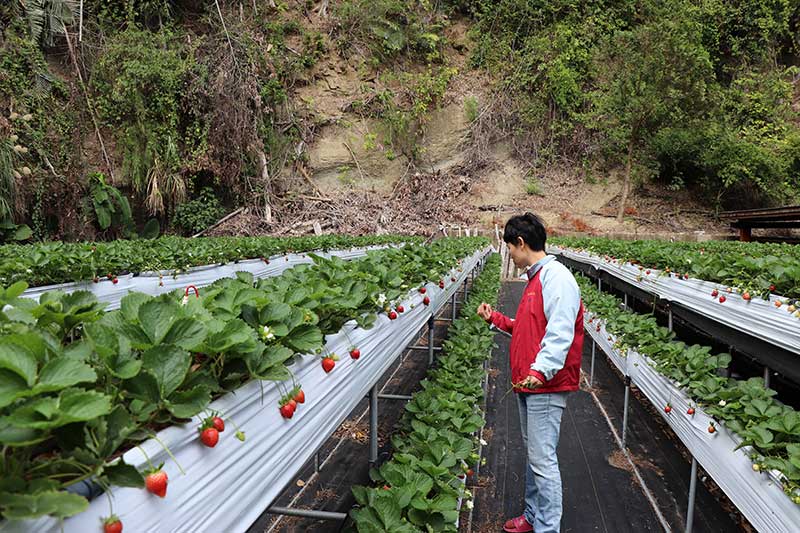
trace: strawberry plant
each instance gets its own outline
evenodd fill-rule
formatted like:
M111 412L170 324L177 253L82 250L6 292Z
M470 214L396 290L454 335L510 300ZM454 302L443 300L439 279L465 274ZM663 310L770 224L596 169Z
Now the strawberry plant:
M353 493L359 506L350 513L358 531L455 531L459 497L466 496L460 476L464 475L465 463L473 465L478 461L475 453L478 443L474 433L483 425L483 416L475 407L482 399L483 362L489 357L494 344L492 332L487 328L485 322L471 312L479 301L495 301L499 287L499 259L495 256L490 259L483 274L476 279L469 301L464 307L464 315L450 326L450 336L435 367L421 384L422 388L406 405L406 412L400 424L400 431L391 440L394 451L392 459L369 473L377 487L353 487Z
M783 474L784 489L790 494L800 490L800 461L791 454L791 450L800 450L800 413L774 399L776 392L765 387L762 378L744 380L722 377L720 372L731 363L731 355L723 353L714 354L709 347L694 345L690 346L675 340L675 334L657 324L656 317L641 315L622 309L621 300L597 290L596 285L586 278L580 276L578 280L584 301L595 315L603 320L607 331L615 335L618 351L632 348L651 359L655 364L655 369L678 384L696 404L742 439L740 447L750 446L763 463ZM713 422L706 428L709 434L717 433L717 424ZM688 416L694 415L696 409L692 406L687 411ZM664 412L673 411L668 403Z

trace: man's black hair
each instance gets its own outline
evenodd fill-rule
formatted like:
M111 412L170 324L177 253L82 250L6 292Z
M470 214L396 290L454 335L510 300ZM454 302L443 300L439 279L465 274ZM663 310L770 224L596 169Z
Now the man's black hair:
M524 214L515 216L508 220L504 228L503 239L505 242L517 245L519 236L534 251L545 251L546 235L545 227L541 219L533 213L528 212Z

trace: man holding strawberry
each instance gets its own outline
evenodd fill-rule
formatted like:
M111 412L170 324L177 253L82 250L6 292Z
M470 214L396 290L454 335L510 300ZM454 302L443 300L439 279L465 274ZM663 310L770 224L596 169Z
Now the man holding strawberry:
M578 390L583 341L583 307L578 286L570 271L545 252L546 232L542 221L531 212L511 218L506 224L503 236L515 266L526 269L527 283L514 320L482 303L477 309L478 314L496 327L512 334L510 356L512 385L518 397L522 435L527 452L525 511L521 516L508 520L503 530L510 533L559 533L562 513L562 485L556 452L559 438L561 418L569 392Z

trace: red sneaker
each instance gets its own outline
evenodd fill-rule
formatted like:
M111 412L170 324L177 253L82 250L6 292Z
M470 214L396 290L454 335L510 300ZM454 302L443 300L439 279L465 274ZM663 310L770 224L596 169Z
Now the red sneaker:
M532 526L526 519L523 514L521 516L511 519L506 522L504 526L504 531L511 533L527 533L535 531Z

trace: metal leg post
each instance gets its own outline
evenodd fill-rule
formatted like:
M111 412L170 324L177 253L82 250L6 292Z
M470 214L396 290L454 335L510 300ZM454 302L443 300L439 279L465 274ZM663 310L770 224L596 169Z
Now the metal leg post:
M370 391L370 452L369 461L371 466L376 465L378 458L378 387L376 383Z
M428 364L432 366L434 359L434 318L435 317L431 316L428 321L428 351L429 359Z
M622 437L622 443L624 447L626 444L626 437L630 396L630 385L631 381L629 376L625 376L625 388L624 399L623 414Z
M593 338L592 341L592 352L591 359L590 372L589 383L590 387L593 386L593 376L595 364L596 347L596 343Z
M693 456L691 467L691 476L689 489L688 502L686 526L685 533L692 533L694 514L697 477L697 461Z

